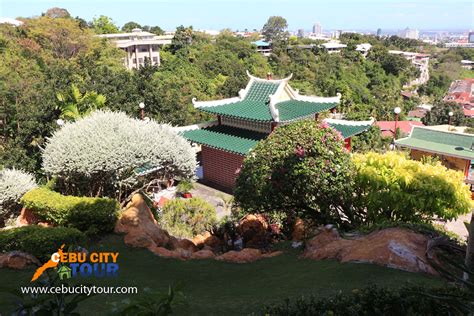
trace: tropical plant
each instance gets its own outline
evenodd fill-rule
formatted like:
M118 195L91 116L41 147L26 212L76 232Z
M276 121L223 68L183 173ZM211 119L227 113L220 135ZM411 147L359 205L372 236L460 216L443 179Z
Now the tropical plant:
M325 123L320 124L313 120L306 120L277 128L268 138L258 143L256 147L245 159L236 181L235 198L237 204L249 213L261 212L269 214L274 213L284 213L291 216L297 213L301 216L313 218L321 224L332 223L341 223L352 215L346 213L344 208L345 198L351 191L352 165L349 153L345 150L342 135Z
M13 215L18 215L20 208L20 200L23 195L30 190L36 187L36 183L34 178L31 174L15 169L4 169L0 171L0 227L2 227L7 219Z
M60 193L52 191L44 187L28 191L22 198L21 202L36 215L43 220L56 225L76 228L84 232L88 235L94 235L108 233L112 231L116 221L119 204L115 199L68 196L61 195Z
M31 254L37 258L42 262L48 261L51 257L52 254L64 244L70 246L84 246L87 240L85 234L74 228L60 227L46 227L34 225L26 226L3 230L0 231L0 253L14 251L22 251Z
M194 187L193 183L192 182L187 180L182 180L177 186L177 192L182 194L187 193L189 193Z
M53 134L47 141L43 154L43 166L48 175L57 176L57 184L61 193L72 195L105 196L119 198L128 196L131 192L146 185L151 178L164 180L176 178L185 180L193 177L196 166L195 154L190 144L180 136L168 125L161 125L153 120L145 121L130 118L124 113L98 110L87 117L72 123L67 123Z
M82 302L87 299L93 297L96 293L87 293L78 294L67 291L66 292L54 290L63 286L72 286L65 282L60 280L58 274L48 271L45 272L46 278L37 282L44 288L51 289L46 292L36 293L24 293L19 289L0 289L1 292L8 293L15 297L15 301L17 301L17 307L15 311L15 315L57 315L70 316L79 315L77 309ZM88 286L92 287L92 285L83 285Z
M159 223L173 236L185 238L191 238L196 235L209 230L217 223L216 209L206 201L197 197L187 199L175 199L166 203L163 208L162 216Z
M114 308L113 313L124 316L146 315L163 316L171 315L176 307L186 305L186 298L179 285L175 287L169 286L168 290L165 294L161 291L154 291L149 289L145 289L145 293L138 298L132 300L128 299L122 302L124 306Z
M356 154L352 157L356 170L355 176L354 195L355 200L354 205L360 218L367 223L372 223L382 221L427 222L435 218L446 220L456 219L460 215L468 213L472 209L471 193L468 187L464 182L464 176L461 172L447 169L438 162L425 163L409 159L402 153L390 152L383 154L370 152L365 154Z
M371 286L361 289L356 289L348 293L339 293L329 298L317 298L312 296L308 298L300 298L293 302L288 299L283 303L279 305L265 306L265 314L270 315L283 315L287 316L312 315L406 315L444 315L448 316L455 315L471 315L474 308L474 303L472 292L455 287L431 288L424 286L409 286L407 285L399 289L393 290Z
M58 108L61 112L60 117L62 119L73 121L86 116L95 110L103 108L105 106L106 98L105 96L93 91L82 94L76 85L72 84L67 94L63 93L57 93L56 97L59 102Z

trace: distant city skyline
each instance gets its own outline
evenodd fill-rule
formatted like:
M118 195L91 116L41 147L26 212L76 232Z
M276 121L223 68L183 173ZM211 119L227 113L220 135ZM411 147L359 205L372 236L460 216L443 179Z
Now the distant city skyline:
M400 30L407 27L420 30L465 30L474 29L474 1L464 1L421 0L408 2L385 0L346 1L282 0L164 0L114 0L0 0L0 17L26 17L37 16L51 7L61 7L67 9L73 17L78 16L89 21L95 16L105 15L110 17L120 26L131 20L143 25L157 25L167 30L172 30L181 24L186 26L191 25L196 29L207 29L220 30L224 28L239 29L261 29L269 16L279 15L287 19L290 30L311 30L314 24L319 22L324 31L338 29L375 31L380 27L384 32Z

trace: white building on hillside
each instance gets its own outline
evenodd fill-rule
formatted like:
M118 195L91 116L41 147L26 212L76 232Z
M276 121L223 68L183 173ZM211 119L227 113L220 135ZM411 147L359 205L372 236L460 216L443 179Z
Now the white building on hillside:
M329 43L325 43L321 44L322 47L326 49L329 54L336 53L340 53L342 49L347 47L347 45L336 42L327 42Z
M97 36L99 37L108 39L115 43L117 47L125 51L127 55L124 59L124 65L129 69L139 68L139 66L143 66L147 57L153 65L160 65L160 46L170 44L173 37L173 35L165 35L159 36L152 33L143 31L140 29L133 29L132 32L128 33L102 34Z
M405 87L408 87L416 85L421 85L425 83L429 80L429 54L425 54L412 52L408 52L393 50L389 50L390 54L400 55L411 62L420 72L420 74L418 78L405 85Z
M366 57L368 53L372 46L370 43L360 43L362 44L357 44L356 49L356 51L358 51L365 57Z

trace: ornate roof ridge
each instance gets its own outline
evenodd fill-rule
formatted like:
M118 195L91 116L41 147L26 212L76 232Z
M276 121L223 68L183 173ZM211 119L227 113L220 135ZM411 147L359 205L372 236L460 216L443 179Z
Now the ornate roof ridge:
M249 71L247 70L246 69L246 73L249 78L259 82L276 83L287 82L292 78L293 74L291 73L288 77L281 79L273 79L261 78L251 75Z

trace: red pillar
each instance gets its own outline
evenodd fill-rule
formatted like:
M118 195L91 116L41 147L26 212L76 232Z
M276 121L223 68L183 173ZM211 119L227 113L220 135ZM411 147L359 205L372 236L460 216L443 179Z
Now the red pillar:
M395 125L394 136L394 140L396 140L397 132L398 118L398 114L396 114L395 119Z
M352 151L351 150L351 138L347 138L343 141L345 142L345 147L348 152Z

